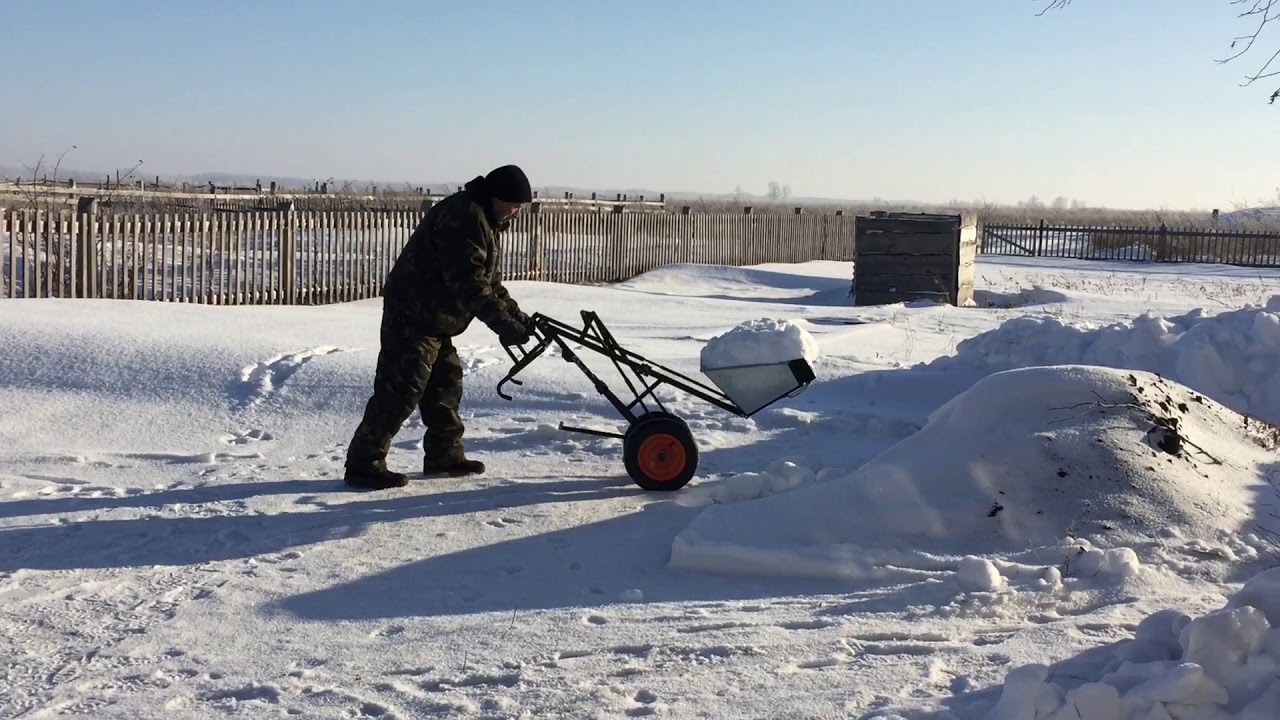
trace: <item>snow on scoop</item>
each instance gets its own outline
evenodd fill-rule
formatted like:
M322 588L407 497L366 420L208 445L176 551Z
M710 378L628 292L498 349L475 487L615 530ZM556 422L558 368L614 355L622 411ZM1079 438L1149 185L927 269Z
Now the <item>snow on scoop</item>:
M818 357L818 344L807 331L795 324L780 320L763 319L746 322L711 340L701 351L701 370L745 415L749 416L785 397L793 397L802 392L815 377L810 362Z

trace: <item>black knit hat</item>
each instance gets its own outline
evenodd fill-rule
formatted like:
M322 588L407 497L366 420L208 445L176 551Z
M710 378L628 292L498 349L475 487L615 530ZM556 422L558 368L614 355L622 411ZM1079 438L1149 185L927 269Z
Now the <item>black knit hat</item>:
M532 190L528 179L523 171L517 165L505 165L492 170L485 178L485 184L491 195L497 199L512 203L527 203L532 201Z

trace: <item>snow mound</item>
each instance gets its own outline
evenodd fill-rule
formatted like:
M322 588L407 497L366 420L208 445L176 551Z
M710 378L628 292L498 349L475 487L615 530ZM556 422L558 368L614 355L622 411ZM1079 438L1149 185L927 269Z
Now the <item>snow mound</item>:
M1045 572L1064 564L1070 574L1118 582L1135 575L1141 563L1130 547L1159 542L1228 544L1252 518L1260 465L1269 457L1260 440L1245 434L1241 416L1185 387L1150 374L1098 367L1061 366L1018 369L989 375L936 411L925 427L851 473L747 502L707 507L673 543L671 566L695 571L831 578L885 578L896 568L958 572L960 585L995 586L987 571L962 558L1005 555L994 564L1005 574L1052 580Z
M1030 288L1024 288L1012 293L1003 293L986 290L974 290L974 306L980 307L1013 308L1066 302L1069 298L1062 292L1035 285Z
M720 299L753 299L779 303L813 305L850 305L847 269L838 263L838 276L825 276L812 272L821 268L820 262L813 264L767 264L752 266L731 266L708 264L686 264L678 263L661 266L619 283L617 287L649 294Z
M818 343L808 331L793 321L766 318L744 322L724 334L714 337L702 348L700 359L703 370L738 366L783 363L802 358L812 362L820 355Z
M996 704L987 716L990 720L1066 719L1105 720L1138 720L1188 718L1251 720L1273 720L1280 717L1280 567L1256 575L1220 609L1195 618L1171 609L1150 614L1139 623L1133 639L1118 646L1098 673L1081 678L1072 688L1048 680L1049 668L1038 664L1021 666L1008 673Z
M993 371L1041 365L1085 364L1146 371L1167 377L1200 392L1238 412L1280 424L1280 362L1280 295L1273 295L1265 306L1251 306L1211 316L1200 308L1180 316L1166 318L1146 313L1128 322L1093 328L1069 324L1056 317L1034 316L1014 318L995 329L958 343L955 355L935 360L926 367L938 369L970 369Z
M1244 225L1262 223L1275 223L1280 222L1280 207L1259 207L1255 208L1248 208L1221 214L1218 221L1222 226L1231 227L1238 227Z

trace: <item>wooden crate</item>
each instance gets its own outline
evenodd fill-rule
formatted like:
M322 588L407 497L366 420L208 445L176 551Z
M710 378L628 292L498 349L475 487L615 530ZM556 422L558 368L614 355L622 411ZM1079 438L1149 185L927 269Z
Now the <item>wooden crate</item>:
M855 223L854 275L853 292L856 305L881 305L920 300L930 300L960 306L972 302L977 248L977 219L971 212L958 215L877 212L857 217Z

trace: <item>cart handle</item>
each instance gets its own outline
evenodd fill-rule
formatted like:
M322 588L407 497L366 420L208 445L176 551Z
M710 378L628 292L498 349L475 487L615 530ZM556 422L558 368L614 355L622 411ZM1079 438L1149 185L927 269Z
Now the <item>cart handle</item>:
M503 345L503 349L513 361L513 365L507 374L497 385L497 394L505 400L510 401L514 398L503 392L503 388L508 382L522 387L523 382L514 377L547 349L552 338L540 330L539 321L540 316L535 314L533 318L532 336L539 341L528 351L521 345ZM519 348L521 352L519 356L512 348Z

